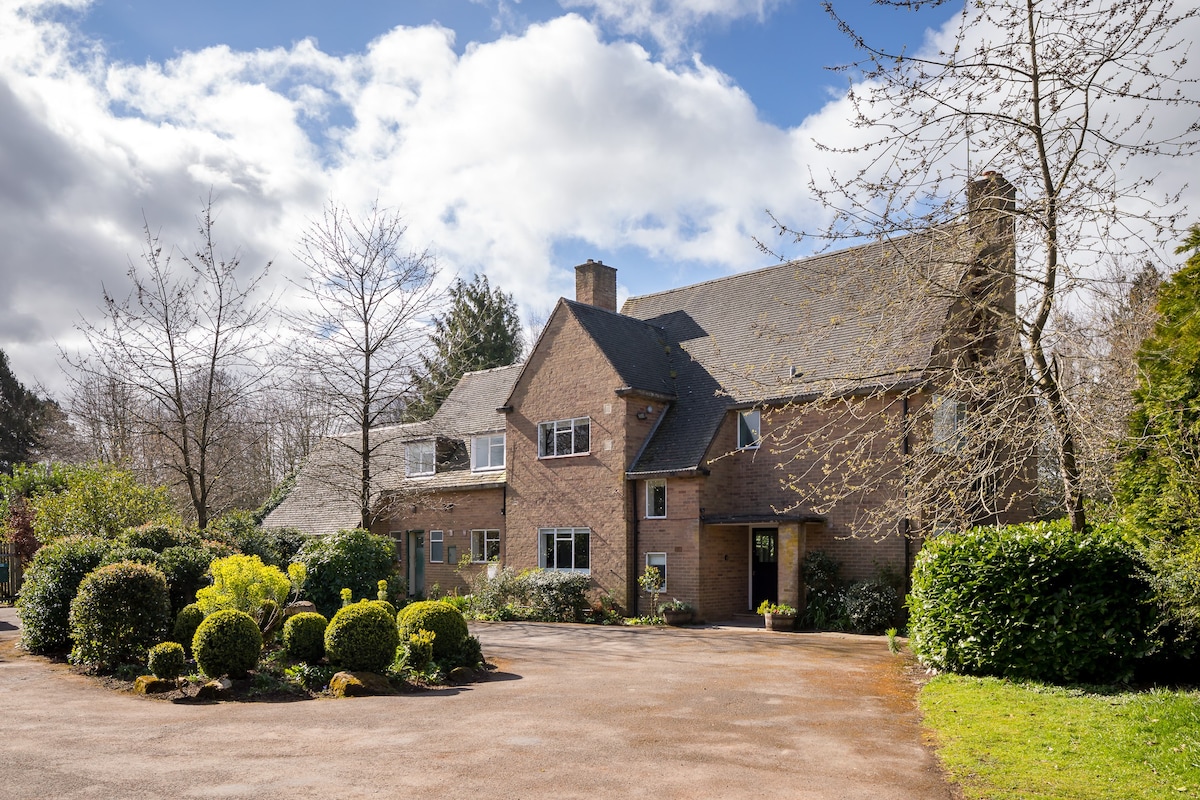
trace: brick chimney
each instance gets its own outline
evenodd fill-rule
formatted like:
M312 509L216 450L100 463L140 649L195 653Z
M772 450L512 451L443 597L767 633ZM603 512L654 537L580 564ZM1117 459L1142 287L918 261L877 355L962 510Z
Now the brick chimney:
M969 234L974 248L974 262L970 274L969 293L973 300L976 335L981 337L982 350L994 352L1015 342L1015 286L1016 252L1015 236L1016 192L1012 184L997 172L989 171L967 185Z
M605 265L601 262L588 259L586 263L576 266L576 301L614 312L617 311L616 269Z

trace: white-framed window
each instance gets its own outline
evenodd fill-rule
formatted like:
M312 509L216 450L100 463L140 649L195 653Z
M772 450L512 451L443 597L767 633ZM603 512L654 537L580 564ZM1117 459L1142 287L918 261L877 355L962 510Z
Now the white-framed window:
M544 458L590 453L590 418L583 417L539 423L539 457Z
M539 533L539 566L548 570L581 572L590 573L590 528L540 528Z
M648 552L646 555L646 567L658 570L661 582L659 589L660 593L665 592L667 588L667 577L666 556L666 552Z
M738 432L737 445L738 449L749 449L758 448L761 442L761 414L759 410L740 411L738 418Z
M505 464L505 433L494 434L472 437L472 471L479 471L503 469Z
M471 530L471 558L473 563L483 563L498 559L500 554L500 530L489 530Z
M444 536L443 531L437 530L432 530L429 534L429 561L432 563L440 563L444 562Z
M435 473L436 453L434 440L407 443L405 447L406 459L406 474L410 476L431 475Z
M646 495L645 516L649 519L666 517L666 479L661 479L646 480Z
M960 450L962 446L962 428L965 421L965 406L962 402L946 396L934 396L931 401L933 405L932 434L934 452L954 452Z

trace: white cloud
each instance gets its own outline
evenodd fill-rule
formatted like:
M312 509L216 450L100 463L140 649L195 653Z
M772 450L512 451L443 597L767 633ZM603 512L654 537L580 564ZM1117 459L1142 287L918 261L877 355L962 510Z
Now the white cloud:
M597 20L613 28L621 35L647 37L653 40L662 48L664 58L671 63L686 54L697 29L710 23L725 24L748 16L762 22L774 7L778 6L781 0L559 0L564 8L592 9Z

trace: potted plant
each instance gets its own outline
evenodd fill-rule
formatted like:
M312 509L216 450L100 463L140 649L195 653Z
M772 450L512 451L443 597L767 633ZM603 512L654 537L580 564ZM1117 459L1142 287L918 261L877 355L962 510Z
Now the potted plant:
M684 601L674 599L671 601L660 605L658 611L668 626L678 626L687 624L691 622L693 618L693 609L691 605Z
M764 616L766 630L776 631L794 631L796 616L797 612L795 608L785 603L773 603L768 600L764 600L757 609L757 613Z

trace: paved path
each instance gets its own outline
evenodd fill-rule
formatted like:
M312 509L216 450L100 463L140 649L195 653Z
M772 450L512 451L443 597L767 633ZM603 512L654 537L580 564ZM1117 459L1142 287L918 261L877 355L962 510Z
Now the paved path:
M508 623L472 625L498 670L485 682L433 692L387 697L278 703L177 704L110 691L64 667L16 650L15 612L5 607L0 610L0 790L6 799L35 798L583 798L800 798L949 800L957 795L941 778L934 757L923 746L911 687L881 638L822 634L776 634L747 628L662 629Z

